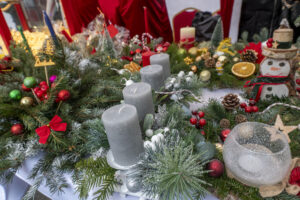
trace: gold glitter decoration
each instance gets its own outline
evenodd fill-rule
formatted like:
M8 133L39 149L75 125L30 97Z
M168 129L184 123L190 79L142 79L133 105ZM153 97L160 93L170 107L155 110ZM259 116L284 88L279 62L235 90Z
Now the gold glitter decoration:
M134 62L130 62L129 64L124 65L124 69L126 69L132 72L136 72L140 71L141 68L140 65L139 65Z
M220 43L217 49L217 51L226 53L232 56L233 56L237 53L236 52L232 50L232 48L231 39L229 38L227 38L222 41Z
M184 58L184 60L185 64L189 65L193 63L193 59L189 57L188 57Z

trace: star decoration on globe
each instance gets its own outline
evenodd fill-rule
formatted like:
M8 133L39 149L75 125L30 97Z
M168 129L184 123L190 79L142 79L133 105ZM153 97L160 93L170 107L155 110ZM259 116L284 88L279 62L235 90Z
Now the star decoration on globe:
M277 48L279 45L277 41L273 42L273 43L272 47L276 49L277 49Z

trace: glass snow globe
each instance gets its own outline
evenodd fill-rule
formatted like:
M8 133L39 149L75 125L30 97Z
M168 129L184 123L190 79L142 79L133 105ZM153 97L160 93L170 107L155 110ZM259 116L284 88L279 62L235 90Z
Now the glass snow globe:
M238 125L234 128L226 139L223 150L223 155L228 175L249 186L258 187L266 185L272 185L282 181L287 174L291 163L291 155L289 145L285 135L273 127L266 124L254 122L246 122Z

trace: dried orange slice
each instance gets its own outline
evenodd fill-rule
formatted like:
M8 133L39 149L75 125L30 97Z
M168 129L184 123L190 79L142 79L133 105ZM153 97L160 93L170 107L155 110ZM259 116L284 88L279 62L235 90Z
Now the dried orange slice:
M233 74L241 78L246 78L254 74L256 68L254 64L249 62L241 62L234 64L231 70Z

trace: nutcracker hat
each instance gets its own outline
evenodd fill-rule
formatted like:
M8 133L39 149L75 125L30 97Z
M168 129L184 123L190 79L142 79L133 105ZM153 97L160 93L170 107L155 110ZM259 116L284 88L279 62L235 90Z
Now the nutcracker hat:
M287 60L292 58L296 56L297 52L298 49L294 46L292 45L293 39L293 29L291 29L287 20L283 19L281 23L279 28L274 31L272 40L267 42L268 43L272 44L270 48L266 46L265 45L262 49L262 54L267 57L270 57L276 59L285 59Z

